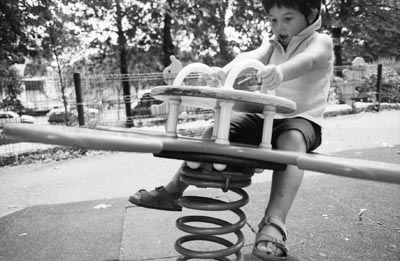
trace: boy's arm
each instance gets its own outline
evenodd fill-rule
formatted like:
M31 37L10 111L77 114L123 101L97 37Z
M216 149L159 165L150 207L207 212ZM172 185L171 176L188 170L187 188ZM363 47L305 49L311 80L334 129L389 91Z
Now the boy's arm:
M259 60L265 64L268 60L270 55L271 47L269 41L263 41L262 45L258 48L254 50L238 54L234 59L223 67L214 69L214 73L212 77L212 78L216 77L220 83L221 84L223 84L228 74L233 67L242 60L244 59L248 59L250 58ZM238 75L238 77L240 77L244 75L249 71L245 70Z
M299 77L311 71L316 63L324 59L328 59L332 54L333 45L332 40L328 35L320 34L314 38L309 46L301 53L287 61L279 65L266 66L266 70L260 74L259 78L264 80L263 86L264 84L267 89L273 89L283 81L291 80ZM223 67L220 77L224 82L224 78L228 74L232 67L242 60L245 59L251 58L259 60L265 64L269 62L271 47L269 41L263 41L262 45L257 49L247 52L240 53L229 63ZM266 76L269 80L265 79Z
M271 64L267 65L260 71L257 74L258 80L262 82L261 92L265 93L268 90L275 89L284 81L288 81L299 77L313 70L315 64L324 60L328 61L332 55L333 45L331 38L327 35L319 34L313 39L308 47L303 51L282 64L276 65Z
M282 70L283 76L283 81L291 80L299 77L311 71L316 63L324 59L328 60L331 55L332 55L333 45L332 39L328 36L323 34L320 34L312 40L311 44L301 53L295 56L289 60L277 66Z
M251 51L245 52L239 54L229 63L225 65L222 69L225 74L228 74L232 67L242 60L245 59L250 59L248 58L259 60L264 63L269 59L268 51L270 50L271 46L269 42L270 41L263 41L262 45L256 49Z

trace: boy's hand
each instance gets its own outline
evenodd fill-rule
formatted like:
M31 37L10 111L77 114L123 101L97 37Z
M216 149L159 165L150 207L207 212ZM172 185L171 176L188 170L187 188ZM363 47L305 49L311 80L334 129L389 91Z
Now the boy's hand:
M283 73L280 67L275 65L266 65L262 70L258 71L256 76L258 81L261 82L262 86L261 87L261 92L265 94L267 90L271 90L276 88L282 83L283 79L284 78Z
M219 67L212 67L213 71L213 73L204 75L206 81L209 86L214 87L218 87L223 86L224 83L226 79L227 75L223 69Z

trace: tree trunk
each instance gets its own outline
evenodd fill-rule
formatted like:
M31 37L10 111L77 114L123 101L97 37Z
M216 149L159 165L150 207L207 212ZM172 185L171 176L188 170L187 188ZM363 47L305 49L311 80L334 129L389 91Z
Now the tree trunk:
M232 53L230 52L228 42L226 38L225 29L226 25L225 22L225 18L227 6L227 4L225 1L221 1L218 6L217 6L220 17L219 16L219 21L216 21L217 29L217 40L219 47L220 50L218 55L219 59L219 60L216 65L219 66L223 66L227 63L233 59Z
M71 124L70 123L68 106L68 102L66 94L66 87L64 83L63 78L61 66L58 53L57 52L55 47L56 45L55 36L54 30L52 30L50 36L52 46L52 50L55 57L56 58L57 70L59 78L60 85L64 110L64 123L67 125Z
M174 46L171 34L172 20L171 16L170 16L168 11L166 9L164 20L163 37L163 41L164 61L164 65L165 67L169 66L171 62L169 58L172 55L174 55ZM173 0L167 0L169 8L172 8L172 4Z
M341 38L342 32L342 27L332 27L331 30L334 46L335 64L336 66L340 66L343 65L342 50ZM337 73L338 75L336 76L342 76L341 73L342 75L341 71L338 71Z
M122 82L124 100L127 120L126 123L126 127L132 127L134 126L133 122L133 118L131 106L131 99L130 86L129 81L127 76L128 72L128 67L126 58L127 54L126 47L126 38L122 27L122 23L123 13L121 7L120 1L116 0L116 19L118 31L118 44L120 56L120 71L122 75Z

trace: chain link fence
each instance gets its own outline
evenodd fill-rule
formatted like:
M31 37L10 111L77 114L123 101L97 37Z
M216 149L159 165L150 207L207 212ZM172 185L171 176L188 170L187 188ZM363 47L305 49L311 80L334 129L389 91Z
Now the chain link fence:
M58 78L41 77L16 79L0 79L0 127L7 122L23 122L27 124L58 124L74 126L84 125L89 127L102 126L123 127L132 126L136 128L155 126L160 126L165 123L167 117L151 115L150 109L152 105L162 103L149 95L151 89L156 86L165 85L173 79L165 79L162 73L144 73L142 74L118 75L74 75L63 79L64 87L63 89ZM331 88L328 99L328 104L347 104L351 105L355 102L376 103L387 103L400 104L400 67L386 66L380 71L376 65L364 65L362 66L349 66L335 67L335 72L331 82ZM15 143L2 137L0 141L0 165L5 165L4 160L24 153L50 147L46 145L26 143ZM209 110L195 110L181 114L180 124L202 120L207 120L213 117L213 112ZM237 80L235 88L253 90L258 87L254 72ZM7 104L7 92L13 87L20 87L21 93L18 98L20 105L13 107ZM185 80L184 85L206 85L210 83L201 75L192 74ZM77 99L77 78L79 80L81 100ZM7 115L14 109L17 115ZM79 104L84 114L78 112Z

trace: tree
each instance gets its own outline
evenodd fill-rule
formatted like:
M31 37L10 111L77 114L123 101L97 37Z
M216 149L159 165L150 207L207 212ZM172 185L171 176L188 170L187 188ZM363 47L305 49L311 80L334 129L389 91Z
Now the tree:
M30 28L39 24L40 14L46 7L48 0L29 1L7 0L2 0L0 3L0 78L8 78L2 80L0 86L0 92L4 96L2 101L0 107L12 110L19 112L23 108L18 96L22 91L18 73L12 67L13 64L24 63L26 55L38 56L35 36L30 32Z
M122 20L124 16L120 0L115 0L116 16L116 21L118 37L118 45L120 57L120 71L122 75L127 75L128 73L127 55L126 44L127 39L126 38L124 30L122 26ZM126 114L127 119L126 124L127 127L134 127L133 120L133 115L131 107L131 98L130 85L128 80L123 78L121 82L123 87L123 91Z
M88 47L85 54L79 62L81 67L85 67L86 71L95 74L121 74L120 66L121 62L120 57L120 49L121 45L118 41L118 37L125 36L125 41L127 68L130 73L139 73L145 71L158 71L163 69L162 50L163 20L164 6L163 8L164 1L128 0L119 0L119 12L117 9L117 1L95 0L82 1L80 0L75 0L72 2L81 4L85 6L85 17L87 22L84 29L86 40ZM118 29L118 22L121 26Z
M3 93L5 98L1 101L0 105L0 109L7 110L9 110L20 113L23 108L22 104L18 97L21 92L21 84L15 71L13 70L9 70L8 73L8 77L6 78L0 79L0 94Z
M23 61L27 54L36 55L30 51L34 51L35 43L35 36L30 31L31 28L40 24L40 14L45 10L48 5L50 0L27 1L15 0L2 0L0 3L0 77L6 77L8 70L12 64L25 62Z
M60 85L61 97L64 107L65 112L64 115L66 124L70 122L69 115L69 101L71 93L72 93L70 84L67 84L66 79L70 79L72 77L65 77L65 74L70 73L75 61L79 58L74 55L81 53L82 47L79 35L81 31L80 27L76 27L78 19L76 17L82 14L76 6L72 5L66 5L61 2L54 1L46 10L43 11L42 16L43 21L40 27L36 28L36 34L42 34L41 45L44 57L53 62L56 69Z
M232 16L228 24L233 27L237 33L237 40L233 44L236 49L241 52L251 50L256 48L261 45L264 37L268 37L271 33L269 30L268 19L266 19L266 13L259 0L246 0L244 1L233 1L232 6Z
M162 70L169 62L169 55L174 54L185 63L197 61L213 65L224 65L237 53L258 47L264 37L270 33L265 11L259 1L252 0L236 1L229 0L215 1L185 1L163 0L152 1L140 0L116 0L112 1L100 0L40 0L36 1L2 0L1 5L0 28L3 32L0 37L0 71L4 72L11 64L22 61L22 57L28 53L32 55L41 55L56 62L53 52L48 56L48 48L42 44L44 34L38 29L51 25L44 18L49 6L58 6L62 4L66 7L53 14L61 24L53 23L53 27L66 26L66 30L62 30L65 35L75 33L69 26L79 29L79 39L70 41L57 51L61 57L68 57L77 42L80 46L79 52L74 52L79 59L73 59L73 67L82 68L92 74L121 74L121 63L125 59L127 68L124 72L137 73ZM347 63L357 56L363 56L368 61L376 60L380 56L393 56L399 59L400 47L392 43L399 37L399 0L323 0L323 29L334 36L336 45L335 50L337 64ZM121 58L121 46L125 46L125 55ZM120 7L118 17L117 2Z
M181 1L175 2L174 11L176 23L174 24L173 33L178 47L180 59L184 61L194 62L193 61L203 62L210 65L220 66L233 58L232 49L226 37L225 30L227 26L227 13L230 0L224 0L218 1L195 2L191 1L187 2Z
M336 65L341 65L345 63L349 63L354 57L360 56L371 62L376 60L382 56L400 58L400 45L393 44L400 36L400 29L397 24L400 24L400 13L399 2L395 0L361 0L323 0L323 13L324 28L331 33L335 41L335 47Z
M216 53L209 60L208 64L212 65L221 66L225 65L227 61L230 61L233 57L232 51L229 45L225 32L227 26L226 21L227 16L227 12L229 5L229 0L224 0L222 1L215 1L205 2L202 9L204 16L204 23L205 25L209 24L212 30L207 30L206 32L214 36L217 43L215 51ZM207 35L202 35L205 39L207 39Z
M127 121L126 126L133 127L133 118L131 104L131 88L128 78L128 73L142 72L152 68L161 69L162 60L160 58L162 44L162 38L161 36L162 28L158 26L162 22L161 1L150 2L143 0L129 0L99 1L93 0L91 1L84 1L87 10L85 15L92 21L92 26L87 26L86 31L91 31L92 37L90 41L90 47L97 48L97 52L89 56L84 60L81 61L81 66L88 67L87 62L91 60L95 62L89 62L90 71L96 73L100 71L110 74L115 74L117 73L122 75L121 85L122 85ZM96 22L106 25L99 29L95 26ZM104 61L109 61L104 68L95 64L105 64ZM104 35L108 36L105 41ZM79 4L79 0L74 1ZM115 64L119 65L117 68Z
M170 60L170 56L175 54L175 50L171 33L172 23L172 7L173 1L171 0L167 0L165 5L164 6L164 16L163 37L163 42L164 62L164 67L166 67L171 63Z

